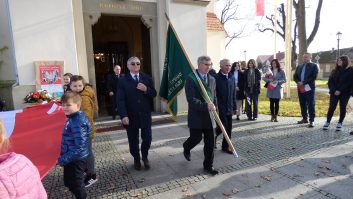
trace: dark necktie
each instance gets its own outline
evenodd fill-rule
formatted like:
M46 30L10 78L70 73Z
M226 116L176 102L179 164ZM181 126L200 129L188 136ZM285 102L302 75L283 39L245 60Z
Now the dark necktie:
M207 85L207 76L205 75L203 76L202 77L202 78L206 85Z
M138 75L134 75L134 79L137 84L139 82Z

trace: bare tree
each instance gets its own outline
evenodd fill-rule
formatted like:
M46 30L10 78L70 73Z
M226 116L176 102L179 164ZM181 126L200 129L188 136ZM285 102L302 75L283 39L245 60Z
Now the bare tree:
M296 47L297 37L299 40L299 58L304 54L316 35L319 27L320 21L320 16L323 0L319 0L316 10L316 14L314 26L313 30L310 34L309 38L307 38L306 33L306 29L305 6L305 0L298 0L298 2L293 0L293 6L295 10L295 15L296 17L293 32L294 30L294 35L292 41L292 69L296 68L295 60L297 60L298 54L296 53L297 45ZM285 41L285 28L286 14L283 2L278 9L279 18L275 23L273 15L269 16L266 16L266 19L270 21L273 27L266 27L262 24L258 24L258 30L261 32L270 31L274 33L274 25L276 22L278 27L277 34L281 36ZM299 63L303 63L301 59L299 59Z
M237 16L238 14L239 4L237 4L236 0L223 0L224 2L224 6L221 13L221 17L220 21L223 26L225 27L225 24L234 21L238 21L242 19ZM240 38L243 33L244 33L245 25L242 25L239 30L235 32L231 32L226 30L228 35L227 38L229 39L225 47L227 48L227 46L234 40L232 39Z

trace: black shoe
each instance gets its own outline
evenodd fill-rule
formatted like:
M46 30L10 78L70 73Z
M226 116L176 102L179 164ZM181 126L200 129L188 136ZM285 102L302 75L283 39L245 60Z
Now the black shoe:
M314 126L314 122L310 122L308 126L308 128L313 128Z
M208 168L204 168L205 171L212 175L217 175L219 172L215 169L212 167Z
M252 121L252 118L248 118L249 121Z
M239 115L238 117L237 115L236 120L240 120Z
M185 150L185 147L183 152L184 156L187 161L191 161L191 157L190 159L191 156L190 151Z
M256 121L258 119L255 117L251 120Z
M146 170L150 169L150 164L148 159L146 158L147 159L143 159L144 166Z
M298 120L297 124L304 124L308 123L308 120L307 119L303 119L299 121Z
M140 160L135 160L134 162L134 166L135 170L139 170L137 171L141 170L141 164Z
M352 131L348 134L353 135L353 131Z
M84 183L86 188L89 187L98 181L96 177L96 174L91 174L93 175L87 175L85 178Z

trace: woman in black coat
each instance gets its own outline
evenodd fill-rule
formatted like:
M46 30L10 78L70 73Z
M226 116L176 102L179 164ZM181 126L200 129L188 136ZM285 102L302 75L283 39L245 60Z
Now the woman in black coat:
M244 72L244 88L246 100L246 111L248 119L249 120L257 120L258 114L258 99L260 92L261 77L261 73L256 67L256 63L254 59L250 59L247 64L248 69Z
M343 127L342 124L346 115L346 108L351 95L352 70L353 70L350 66L350 61L349 57L344 55L337 59L336 66L331 73L328 82L329 91L330 95L330 101L329 108L327 114L327 118L326 122L323 127L324 130L328 130L333 115L339 101L340 107L340 115L339 120L336 127L336 131L341 131Z

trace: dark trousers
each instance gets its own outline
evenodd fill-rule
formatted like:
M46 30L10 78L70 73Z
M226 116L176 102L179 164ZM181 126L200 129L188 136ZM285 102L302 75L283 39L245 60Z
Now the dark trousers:
M127 130L128 139L129 143L130 153L134 158L136 160L140 160L139 137L139 128L134 128L130 126L127 126L126 130ZM146 128L141 128L141 137L142 141L141 146L141 151L142 159L147 159L148 155L149 147L150 149L152 139L152 135L151 126Z
M301 114L304 120L307 120L308 118L308 111L309 113L309 120L310 122L314 122L315 116L315 90L313 89L304 93L300 93L298 90L299 103L300 101Z
M220 118L220 119L224 127L229 138L231 139L232 125L232 115L219 114ZM227 150L229 146L225 138L223 137L222 145L222 149L223 149ZM222 133L221 130L220 133Z
M111 115L114 120L118 114L117 113L117 108L116 95L114 94L113 96L109 96L109 110L108 110L110 115Z
M86 166L86 159L82 160L71 162L64 166L64 185L69 188L70 191L75 195L76 199L84 199L88 196L87 195L84 184L84 170Z
M246 98L246 109L247 117L250 119L259 117L258 116L258 98L259 94L249 94Z
M274 115L276 115L277 117L279 110L279 105L280 99L270 98L270 109L272 117Z
M202 136L204 136L204 156L205 158L203 164L204 168L210 168L213 166L214 152L214 133L213 129L209 128L211 129L190 129L190 137L184 142L183 146L186 151L189 151L195 147L202 140Z
M92 144L93 140L91 138L91 141L89 143L89 150L90 152L86 160L87 168L87 175L91 175L96 174L95 169L95 160L92 148Z
M339 121L337 122L341 123L343 122L346 115L346 109L348 102L350 98L350 95L341 95L337 96L333 94L331 94L330 97L330 101L329 108L327 114L327 122L330 123L333 116L335 110L337 106L339 100L340 112L340 114Z

